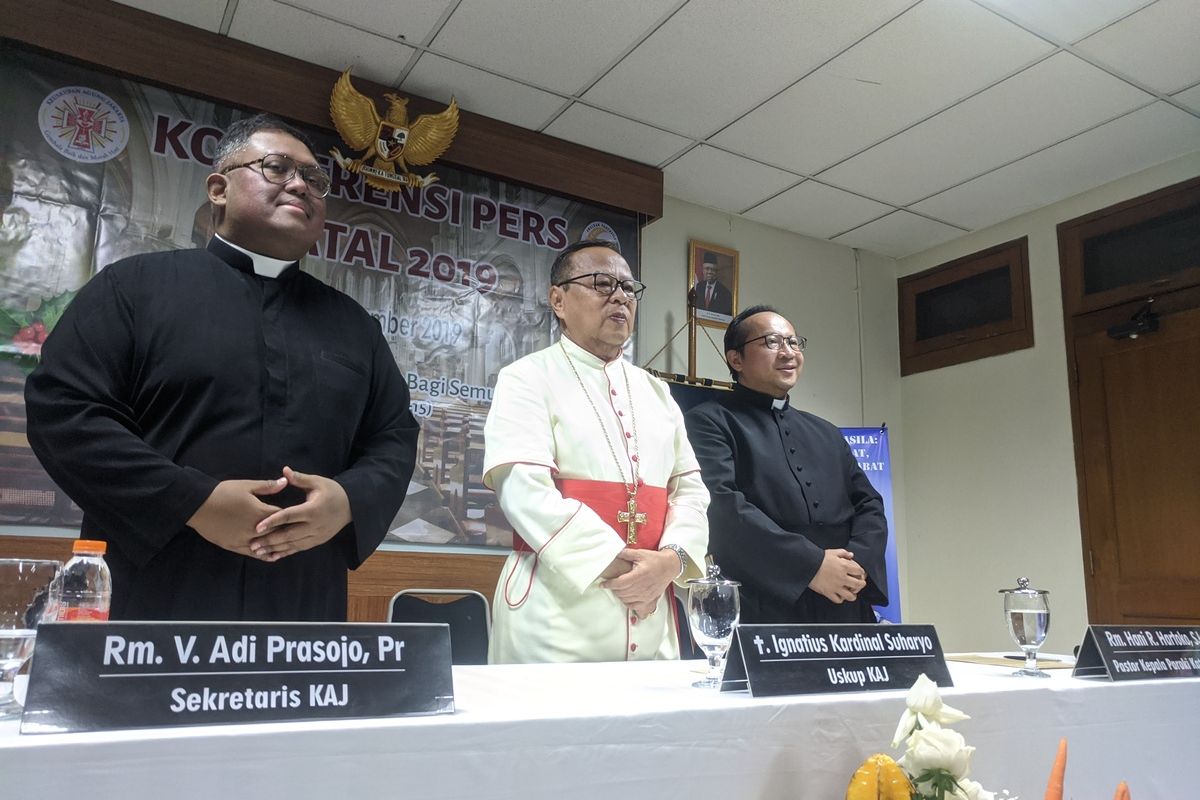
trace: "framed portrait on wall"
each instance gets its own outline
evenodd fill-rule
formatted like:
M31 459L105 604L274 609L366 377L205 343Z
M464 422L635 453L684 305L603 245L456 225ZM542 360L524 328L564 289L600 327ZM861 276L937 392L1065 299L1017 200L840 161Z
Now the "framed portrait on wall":
M738 251L690 239L689 244L688 277L688 302L694 309L697 322L710 327L725 328L738 311Z

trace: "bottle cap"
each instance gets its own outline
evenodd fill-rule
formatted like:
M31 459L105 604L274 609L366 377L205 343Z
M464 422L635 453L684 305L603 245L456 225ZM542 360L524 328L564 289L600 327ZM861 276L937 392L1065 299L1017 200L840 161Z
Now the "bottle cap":
M78 554L82 553L86 554L105 555L108 544L104 541L98 540L78 539L73 544L73 553Z

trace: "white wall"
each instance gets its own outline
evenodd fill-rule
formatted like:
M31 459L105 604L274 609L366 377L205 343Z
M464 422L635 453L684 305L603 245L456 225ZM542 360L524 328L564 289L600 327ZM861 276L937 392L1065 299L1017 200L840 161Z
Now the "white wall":
M854 252L851 248L794 234L666 197L663 217L642 230L642 279L650 286L639 308L637 362L644 364L686 320L688 240L695 239L739 250L740 273L738 303L741 309L758 303L770 303L793 322L798 333L810 339L804 368L791 402L842 426L868 424L899 418L899 395L895 394L891 413L878 397L869 397L864 418L860 352L859 303ZM899 374L895 352L895 298L894 261L864 252L859 270L863 277L862 299L872 313L867 351L872 369L882 369L893 378ZM698 375L729 381L720 351L724 329L702 328L698 334ZM687 372L687 334L686 330L650 366L662 371ZM876 328L890 330L891 345L881 348ZM705 336L705 330L716 344L714 349Z
M1199 153L1155 167L900 261L896 275L907 275L1021 236L1028 236L1035 347L1021 351L905 377L900 381L902 446L892 448L903 478L906 511L903 543L907 545L906 620L935 622L946 650L1012 649L1002 620L1000 590L1014 585L1018 576L1030 576L1034 585L1051 591L1052 625L1046 648L1068 653L1081 639L1087 620L1056 229L1059 223L1200 174Z

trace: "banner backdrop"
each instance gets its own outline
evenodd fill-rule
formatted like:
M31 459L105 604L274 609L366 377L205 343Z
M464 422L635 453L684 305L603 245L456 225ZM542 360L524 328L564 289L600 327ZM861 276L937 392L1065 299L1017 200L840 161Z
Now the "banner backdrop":
M896 623L901 623L901 613L893 503L893 497L887 427L869 428L844 428L840 429L859 465L882 498L889 531L885 559L888 582L887 593L890 603L885 607L876 607L876 612L880 619Z
M401 542L510 546L510 530L481 479L483 424L500 367L551 342L553 317L547 305L550 263L567 243L585 238L616 240L635 274L639 274L637 218L435 163L439 182L390 194L376 190L333 163L328 150L347 147L328 132L311 130L317 157L333 178L324 233L301 268L358 300L378 321L412 392L412 407L422 426L416 475L388 539ZM213 228L203 183L212 166L211 152L226 126L249 113L18 50L0 40L0 274L0 524L77 527L82 514L42 471L25 438L24 382L46 336L77 289L106 264L136 253L205 246Z

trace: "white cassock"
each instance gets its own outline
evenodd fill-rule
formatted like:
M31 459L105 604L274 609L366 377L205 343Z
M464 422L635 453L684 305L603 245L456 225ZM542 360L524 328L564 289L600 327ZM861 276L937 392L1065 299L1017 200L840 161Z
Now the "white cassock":
M634 464L644 485L639 491L639 511L661 500L647 525L639 527L639 547L681 546L689 556L689 569L677 582L701 576L708 543L707 509L709 498L678 407L664 382L620 359L606 363L563 336L560 342L523 358L500 371L485 429L484 483L496 491L501 508L514 529L514 551L507 559L495 592L489 661L495 663L641 660L679 658L674 604L665 592L654 613L639 620L611 591L600 587L600 574L626 545L626 536L617 533L616 507L604 518L580 500L564 496L574 486L615 486L621 498ZM652 528L662 526L660 539Z

